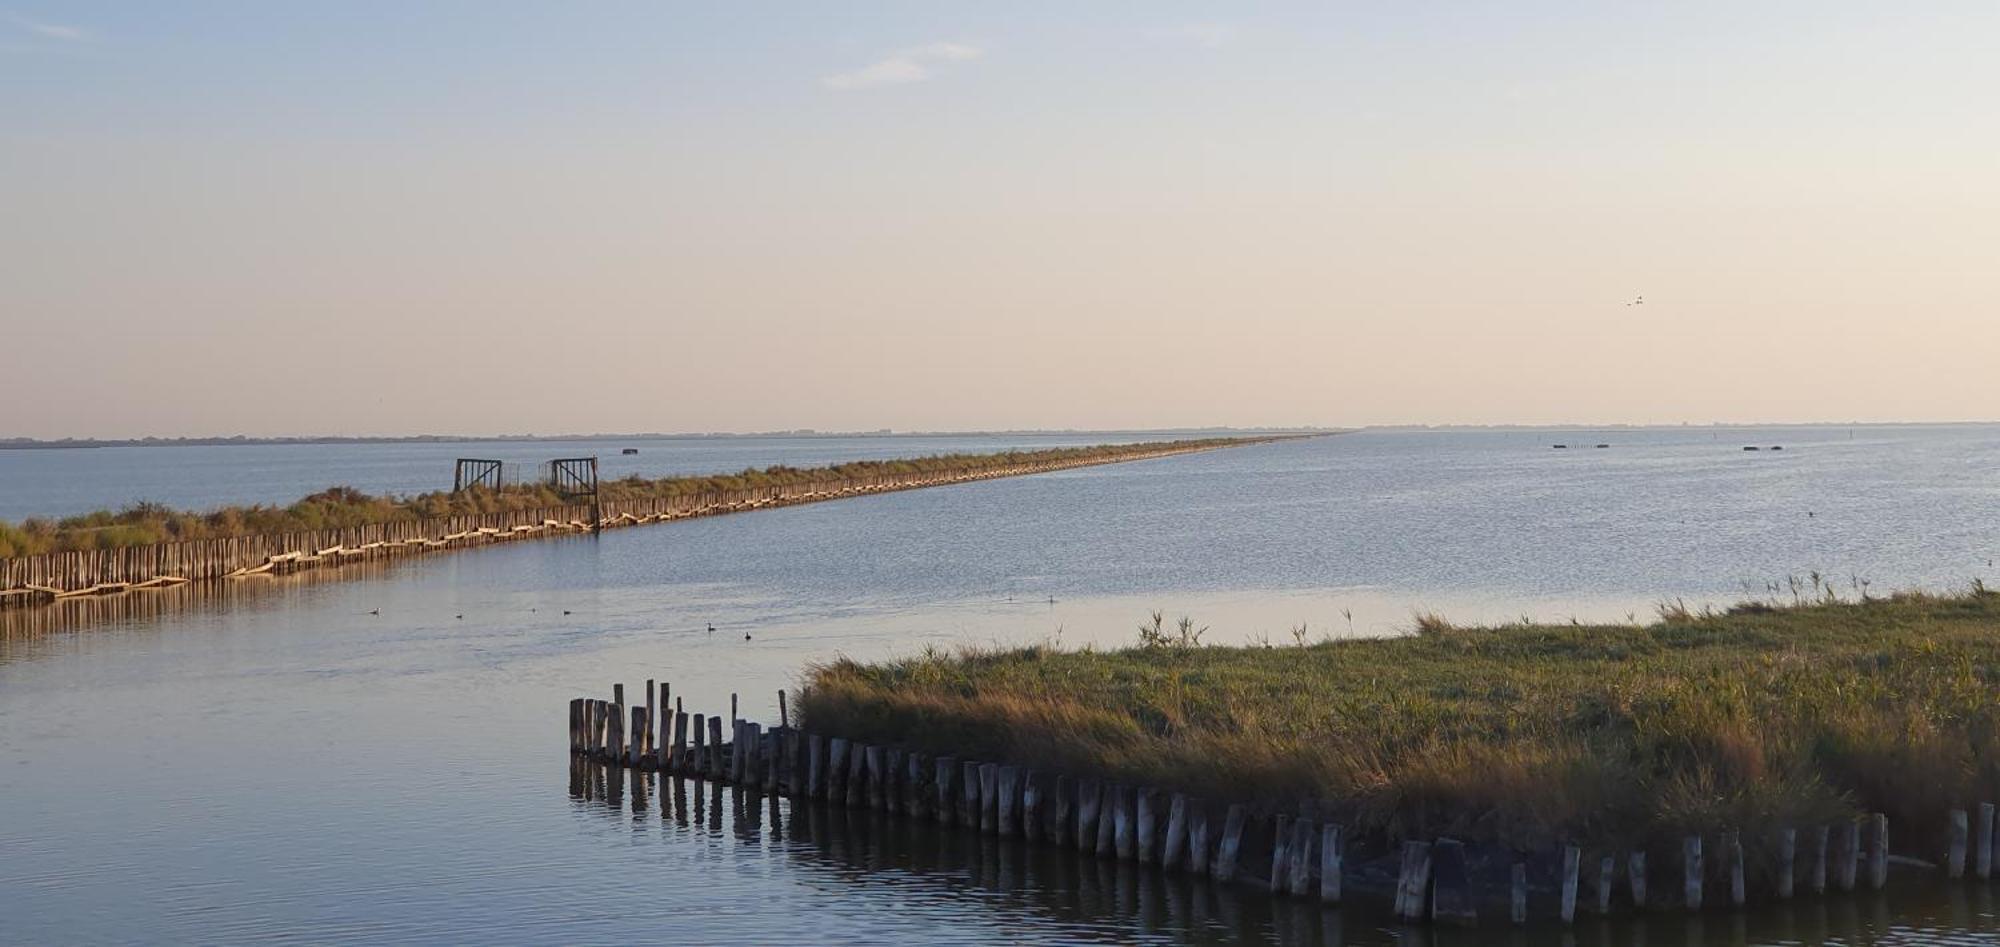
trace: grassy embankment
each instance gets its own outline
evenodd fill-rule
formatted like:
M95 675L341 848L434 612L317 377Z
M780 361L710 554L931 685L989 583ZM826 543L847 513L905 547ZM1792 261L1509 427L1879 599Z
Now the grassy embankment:
M1691 833L1740 830L1754 869L1778 827L1811 827L1873 810L1890 814L1898 850L1928 852L1949 808L1997 798L2000 768L2000 595L1977 587L1954 598L1912 594L1842 603L1830 595L1784 607L1745 605L1721 614L1667 609L1654 625L1455 627L1427 618L1414 636L1281 647L1206 647L1172 634L1146 634L1149 644L1116 652L1027 649L925 656L869 666L841 660L811 669L801 704L808 726L853 737L1198 793L1212 799L1289 806L1302 798L1330 799L1362 839L1450 836L1532 849L1567 840L1594 849L1669 848Z
M545 484L516 484L497 489L476 488L456 493L440 491L411 496L375 496L347 487L334 487L284 506L266 505L232 506L209 512L177 510L153 503L139 503L120 511L101 511L54 520L28 519L17 525L0 521L0 558L69 550L119 548L173 541L349 527L457 515L505 512L561 505L568 501ZM602 482L599 490L604 501L670 498L835 479L920 474L941 475L1028 464L1110 459L1174 447L1192 449L1256 442L1268 437L1199 439L851 462L815 468L776 466L730 474L652 478L633 477Z

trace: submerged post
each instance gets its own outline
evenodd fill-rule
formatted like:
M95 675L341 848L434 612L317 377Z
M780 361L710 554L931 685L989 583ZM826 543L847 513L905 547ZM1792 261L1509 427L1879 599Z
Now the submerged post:
M1323 827L1320 848L1320 899L1326 903L1339 903L1342 897L1343 845L1342 829L1337 824L1329 823Z
M1430 844L1422 841L1411 840L1403 842L1401 868L1396 894L1396 916L1407 922L1421 921L1426 913L1431 867Z
M1699 835L1685 837L1683 845L1684 889L1684 901L1688 911L1699 911L1702 905L1703 893L1702 841Z
M1794 867L1796 851L1796 830L1790 827L1781 830L1778 841L1777 890L1777 897L1782 900L1791 898L1794 893Z
M1578 894L1580 863L1580 849L1573 845L1564 845L1562 852L1560 917L1565 924L1572 923L1574 919Z
M1947 857L1947 876L1951 879L1962 879L1965 872L1966 858L1968 843L1968 819L1966 811L1961 809L1953 809L1948 812L1948 829L1949 837Z
M1975 872L1977 879L1986 880L1991 877L1995 812L1995 806L1991 803L1981 803L1978 808L1975 839Z
M1647 858L1645 850L1636 850L1628 854L1627 863L1628 887L1635 909L1643 909L1647 902Z
M1886 814L1874 813L1869 820L1868 850L1869 880L1871 888L1880 890L1886 883L1889 849L1888 820Z
M1241 804L1232 804L1228 809L1214 858L1211 875L1217 882L1234 881L1238 871L1242 833L1248 810Z
M1527 865L1517 862L1512 865L1510 875L1510 912L1513 923L1517 925L1525 924L1528 917L1528 898Z

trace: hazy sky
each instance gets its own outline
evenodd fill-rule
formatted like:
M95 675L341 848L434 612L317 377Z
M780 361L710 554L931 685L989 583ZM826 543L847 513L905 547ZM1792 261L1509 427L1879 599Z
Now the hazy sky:
M0 436L1159 426L1299 424L1961 419L2000 417L2000 4L1831 2L1219 4L1129 3L111 3L0 0Z

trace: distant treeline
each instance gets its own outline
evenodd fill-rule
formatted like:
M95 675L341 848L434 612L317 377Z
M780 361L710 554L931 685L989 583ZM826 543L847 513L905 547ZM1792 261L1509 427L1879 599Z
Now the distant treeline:
M335 486L284 506L267 505L229 506L210 512L178 510L154 503L138 503L118 511L105 510L58 519L30 518L17 524L0 522L0 558L76 550L124 548L165 542L341 528L459 515L507 512L557 506L574 501L543 482L425 493L413 496L371 495L347 486ZM1243 443L1270 438L1208 438L1184 440L852 462L813 468L775 466L732 474L646 478L636 476L600 483L600 498L605 501L668 498L726 491L896 475L969 473L991 468L1082 460L1106 460L1169 449L1196 449Z

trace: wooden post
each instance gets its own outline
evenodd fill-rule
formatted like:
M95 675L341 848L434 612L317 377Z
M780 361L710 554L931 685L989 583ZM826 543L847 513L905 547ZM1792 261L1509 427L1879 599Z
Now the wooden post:
M1295 897L1306 897L1311 895L1314 848L1318 833L1316 824L1311 820L1302 818L1295 821L1289 847L1289 862L1288 869L1289 893Z
M1107 791L1107 802L1112 816L1112 833L1115 855L1119 860L1131 861L1136 854L1135 817L1132 790L1113 784Z
M1855 889L1859 855L1859 824L1849 820L1841 825L1835 842L1833 866L1835 884L1843 891L1851 891Z
M1627 862L1628 886L1635 910L1642 910L1647 904L1647 853L1641 849L1628 853Z
M1208 874L1211 866L1211 840L1209 814L1207 806L1191 800L1188 816L1188 845L1187 866L1190 873L1199 876Z
M1517 862L1512 865L1510 875L1511 887L1510 908L1511 920L1517 925L1525 924L1528 916L1528 896L1527 865Z
M683 765L683 769L696 775L705 774L707 766L706 762L708 754L705 737L705 716L698 713L692 715L693 729L692 754L688 761Z
M998 831L998 807L999 799L998 784L999 764L991 763L982 763L979 767L978 777L979 797L978 825L981 833L987 835L995 835Z
M1212 876L1216 881L1225 883L1235 880L1239 867L1242 836L1247 815L1247 809L1242 804L1232 804L1228 809L1212 865Z
M622 765L625 758L624 717L624 708L622 704L613 704L609 714L609 724L607 754L613 763Z
M827 739L818 733L807 733L806 738L806 774L805 797L814 800L822 800L826 798L829 775Z
M1320 847L1320 898L1323 903L1339 903L1342 897L1342 874L1344 870L1343 836L1342 829L1337 825L1330 822L1323 826Z
M1076 826L1075 835L1076 845L1079 850L1087 853L1095 851L1102 790L1100 783L1093 779L1084 779L1079 783L1076 810Z
M766 794L777 795L780 784L780 777L785 757L782 751L782 742L787 733L785 729L777 729L767 732L761 732L761 725L752 724L752 733L760 733L758 746L761 758L761 783Z
M1141 786L1136 792L1134 831L1134 843L1137 861L1141 864L1152 864L1158 856L1158 791Z
M849 766L849 758L854 748L849 740L839 737L833 737L828 740L828 759L826 775L826 799L832 803L844 805L846 801Z
M958 823L974 831L979 831L982 803L980 777L983 764L973 761L962 761L961 772L959 807L957 811Z
M1995 806L1991 803L1980 803L1977 813L1976 831L1974 837L1975 865L1975 876L1981 880L1986 880L1991 877L1995 815Z
M1777 890L1777 897L1782 900L1791 898L1794 893L1794 868L1796 852L1796 830L1788 827L1781 830L1778 841Z
M1171 871L1183 867L1187 846L1187 797L1180 793L1173 793L1170 801L1160 861L1162 868Z
M1040 773L1030 770L1024 772L1021 778L1021 795L1020 812L1023 835L1030 842L1039 841L1042 837L1046 814L1043 809L1043 778Z
M646 707L633 706L631 712L632 736L629 742L628 753L629 765L635 769L639 767L644 759L646 744L645 733L651 715Z
M1951 809L1948 814L1949 840L1947 858L1947 877L1953 879L1962 879L1965 873L1966 857L1968 842L1968 817L1966 811L1961 809Z
M868 786L867 799L868 808L878 811L888 811L888 788L886 784L889 777L886 756L886 746L872 745L865 749L865 766L867 773L866 777Z
M1055 780L1051 821L1049 832L1051 839L1059 846L1070 846L1075 843L1073 825L1077 790L1076 781L1067 775L1058 775Z
M906 757L904 772L904 793L905 813L909 818L928 820L931 815L931 808L934 797L930 782L934 767L931 757L911 751Z
M1597 914L1602 915L1610 915L1611 903L1615 879L1615 858L1610 855L1604 855L1599 860L1596 890L1597 902Z
M781 722L781 727L789 727L789 719L786 694L785 690L781 689L778 692L778 699L780 708Z
M1020 770L1017 766L1005 765L996 767L995 784L997 795L995 810L996 835L1011 837L1020 834L1018 812L1018 802L1020 790Z
M1578 847L1573 845L1564 845L1561 872L1561 891L1560 910L1561 920L1566 924L1573 922L1575 914L1578 891L1581 853Z
M725 765L727 761L724 751L725 747L722 737L723 731L723 722L719 716L711 715L708 719L708 730L709 746L707 760L708 776L720 780L725 774Z
M580 697L570 697L570 754L584 748L584 699Z
M937 759L935 765L935 804L933 812L937 822L948 825L952 823L959 804L959 783L960 763L955 757L945 756Z
M1816 895L1824 894L1827 886L1830 848L1830 827L1821 824L1816 830L1815 857L1808 874L1809 888Z
M1477 925L1477 905L1464 848L1458 840L1445 838L1439 840L1432 845L1433 876L1430 918L1437 923L1473 927Z
M1407 922L1421 921L1427 913L1427 900L1431 870L1430 844L1422 841L1411 840L1403 842L1401 868L1395 900L1395 912L1398 918Z
M1684 903L1688 911L1699 911L1702 905L1703 887L1702 839L1697 835L1685 837L1683 845L1684 889Z
M1275 818L1270 867L1268 873L1268 888L1273 895L1283 895L1288 889L1289 849L1291 829L1291 816L1279 813Z
M656 679L646 679L646 700L644 708L644 721L642 728L644 735L642 752L649 757L653 755L653 738L652 729L655 716Z
M741 720L738 710L738 695L732 691L731 698L731 717L732 723L737 720Z
M624 687L622 683L614 683L613 689L614 693L612 703L621 706L624 704Z
M1746 887L1743 851L1739 834L1731 831L1726 838L1726 855L1729 860L1730 880L1730 894L1732 906L1741 908L1745 903L1747 894Z
M1886 884L1889 852L1888 819L1885 813L1873 813L1869 820L1868 849L1869 881L1871 888L1879 890Z
M867 758L870 748L867 744L854 743L849 746L845 805L851 809L861 809L867 805Z

